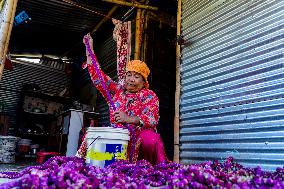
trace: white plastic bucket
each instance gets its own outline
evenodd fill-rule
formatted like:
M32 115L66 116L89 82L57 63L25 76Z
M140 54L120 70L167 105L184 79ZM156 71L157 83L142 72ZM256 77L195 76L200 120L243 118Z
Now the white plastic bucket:
M104 167L112 163L117 160L125 160L127 157L127 151L128 141L130 140L129 133L127 129L107 127L90 127L87 131L86 139L87 141L87 148L86 163L89 164L100 167Z
M9 136L0 136L0 163L15 163L15 155L16 143L18 139L17 137Z

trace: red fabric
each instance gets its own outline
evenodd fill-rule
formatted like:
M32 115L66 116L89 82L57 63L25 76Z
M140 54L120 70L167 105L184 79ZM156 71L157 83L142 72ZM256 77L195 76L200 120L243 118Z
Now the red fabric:
M140 128L133 124L126 125L131 133L131 137L130 141L128 145L128 156L132 162L136 162L137 159L144 159L154 164L158 163L162 161L168 161L164 151L164 147L160 137L156 132L156 127L158 123L159 119L159 100L155 93L148 89L142 89L141 91L132 94L126 93L123 83L124 81L118 82L120 83L115 82L108 76L100 70L101 74L106 85L111 95L114 102L115 106L118 110L126 112L129 116L138 116L144 123L143 127ZM96 87L107 100L105 91L104 91L100 81L99 80L95 70L92 65L87 65L91 78ZM126 127L122 124L115 123L114 115L114 111L110 108L110 120L111 126L120 127ZM77 155L81 157L85 157L86 153L86 142L83 143L78 151Z
M9 70L13 71L11 70L13 70L13 66L11 61L8 57L7 59L6 57L4 65L4 69Z

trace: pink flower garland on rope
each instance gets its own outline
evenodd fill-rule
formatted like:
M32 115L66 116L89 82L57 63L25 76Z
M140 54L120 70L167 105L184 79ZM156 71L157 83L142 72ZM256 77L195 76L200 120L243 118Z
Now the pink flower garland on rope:
M113 38L117 43L117 73L119 81L121 81L124 79L126 66L127 62L131 61L130 60L131 48L131 23L130 21L126 22L123 22L119 20L113 19L112 20L112 21L115 26L113 33Z

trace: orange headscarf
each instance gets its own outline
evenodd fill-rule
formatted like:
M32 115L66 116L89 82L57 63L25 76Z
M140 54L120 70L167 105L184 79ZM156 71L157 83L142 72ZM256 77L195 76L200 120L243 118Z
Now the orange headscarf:
M126 67L126 72L131 71L137 72L137 73L141 74L144 79L146 84L146 88L148 88L149 84L148 83L148 79L147 81L148 76L150 73L150 71L148 67L145 62L138 60L131 60L133 61L129 61Z

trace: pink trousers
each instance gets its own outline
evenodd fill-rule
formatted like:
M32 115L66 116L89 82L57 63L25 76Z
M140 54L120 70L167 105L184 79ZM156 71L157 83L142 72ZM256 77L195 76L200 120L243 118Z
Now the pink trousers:
M139 133L138 137L140 144L138 148L139 152L138 153L138 160L143 159L147 160L149 162L154 165L165 161L168 161L168 159L165 153L164 146L159 134L153 131L149 130L143 130Z

